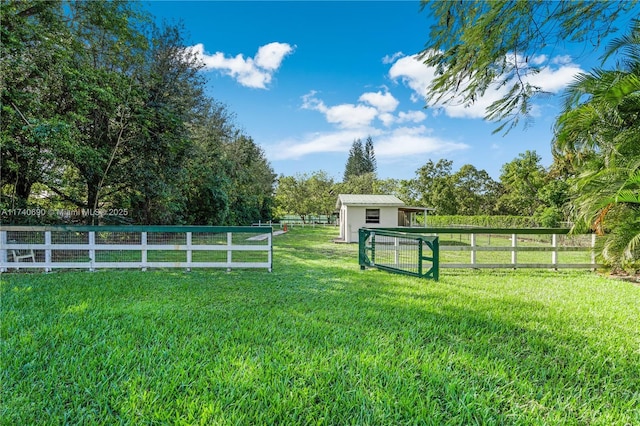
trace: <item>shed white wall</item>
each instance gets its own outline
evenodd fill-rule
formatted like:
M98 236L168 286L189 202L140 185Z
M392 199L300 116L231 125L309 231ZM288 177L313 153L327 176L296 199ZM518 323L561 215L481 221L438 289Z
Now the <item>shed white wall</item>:
M382 227L398 227L398 207L360 206L347 206L343 205L341 208L341 225L340 236L344 241L349 243L353 242L358 243L358 230L363 227L373 228ZM380 223L376 224L366 223L366 209L380 209Z

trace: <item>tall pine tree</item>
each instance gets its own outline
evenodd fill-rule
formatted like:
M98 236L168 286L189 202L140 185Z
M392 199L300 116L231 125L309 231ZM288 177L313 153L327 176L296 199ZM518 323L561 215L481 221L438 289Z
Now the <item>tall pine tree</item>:
M360 175L362 172L364 155L364 151L362 143L360 139L356 139L353 143L351 148L349 152L349 156L346 164L343 179L344 182L348 181L351 177Z
M371 136L368 136L364 146L364 173L376 173L377 168L375 155L374 151L373 142Z
M346 164L343 179L346 183L350 178L360 176L369 173L376 173L376 162L372 138L369 136L364 145L360 139L355 139L349 152L349 156Z

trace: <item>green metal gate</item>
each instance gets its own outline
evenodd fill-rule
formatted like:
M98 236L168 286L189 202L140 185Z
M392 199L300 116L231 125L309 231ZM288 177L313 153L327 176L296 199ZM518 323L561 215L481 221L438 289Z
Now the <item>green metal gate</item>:
M419 235L395 231L366 228L360 228L359 233L359 262L361 269L372 267L397 273L431 279L438 280L439 276L439 244L438 237Z

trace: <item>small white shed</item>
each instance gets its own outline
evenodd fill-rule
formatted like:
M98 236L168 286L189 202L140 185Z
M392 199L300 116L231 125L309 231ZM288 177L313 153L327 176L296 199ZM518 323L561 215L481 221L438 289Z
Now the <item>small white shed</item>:
M358 230L363 227L371 228L382 227L412 226L412 215L421 212L426 215L428 208L416 208L406 207L404 202L392 195L352 194L339 194L335 209L339 211L340 231L340 240L349 243L358 241Z

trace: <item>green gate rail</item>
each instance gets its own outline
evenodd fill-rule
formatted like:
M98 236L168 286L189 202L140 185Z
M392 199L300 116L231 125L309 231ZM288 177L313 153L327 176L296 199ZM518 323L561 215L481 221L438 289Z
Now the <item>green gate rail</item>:
M427 236L395 231L365 228L360 228L359 233L359 264L361 268L372 267L392 272L424 278L439 280L439 241L437 236Z

